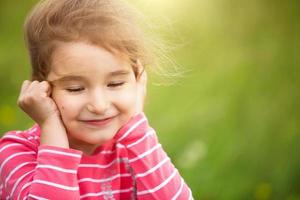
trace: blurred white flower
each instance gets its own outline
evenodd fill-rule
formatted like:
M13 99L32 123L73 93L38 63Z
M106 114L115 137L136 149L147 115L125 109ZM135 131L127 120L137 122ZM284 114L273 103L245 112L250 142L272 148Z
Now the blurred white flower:
M187 145L185 149L183 149L182 154L178 157L177 162L178 165L183 168L190 168L194 167L197 163L198 162L204 158L207 152L207 146L203 141L197 140L196 141L192 141L191 143Z

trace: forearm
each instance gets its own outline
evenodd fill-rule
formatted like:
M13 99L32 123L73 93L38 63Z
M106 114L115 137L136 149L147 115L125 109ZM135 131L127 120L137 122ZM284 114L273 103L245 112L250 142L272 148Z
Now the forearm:
M59 199L63 197L65 199L79 199L79 189L77 177L77 172L78 168L81 158L81 152L75 150L59 148L60 147L46 146L39 146L36 170L29 193L41 197L49 199Z
M68 139L65 128L63 124L61 119L59 117L55 116L48 119L47 120L45 123L41 124L41 140L40 138L41 145L46 145L64 148L69 148L69 144Z
M17 135L9 135L4 137L0 144L0 148L1 152L0 157L0 176L1 174L0 185L3 189L3 193L0 199L8 197L12 199L19 199L39 197L50 199L60 199L62 196L67 199L79 199L79 192L77 176L77 172L82 153L75 150L43 145L39 147L37 151L30 147L33 143L22 138ZM24 145L18 142L24 142ZM12 139L15 140L12 144Z

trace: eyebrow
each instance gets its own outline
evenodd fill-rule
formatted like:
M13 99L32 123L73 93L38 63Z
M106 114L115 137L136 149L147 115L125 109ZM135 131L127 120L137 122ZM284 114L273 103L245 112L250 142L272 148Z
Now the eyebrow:
M66 75L68 76L64 76L60 78L59 78L49 81L48 82L52 84L55 83L63 82L74 81L83 81L85 78L81 76L71 75Z
M130 74L130 71L128 70L118 70L116 71L111 72L110 71L109 76L115 76L126 75Z
M74 81L82 81L86 80L86 78L82 76L74 75L68 75L49 81L48 82L52 84L55 83L63 82ZM108 77L120 76L124 76L130 74L130 71L128 70L116 70L118 71L113 71L108 74Z

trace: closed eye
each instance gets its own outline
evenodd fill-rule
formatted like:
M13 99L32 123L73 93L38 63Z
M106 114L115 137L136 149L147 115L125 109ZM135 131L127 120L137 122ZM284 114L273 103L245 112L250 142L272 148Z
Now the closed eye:
M114 83L110 83L106 86L111 87L112 87L112 88L121 86L125 84L125 82L112 82Z
M75 92L79 92L84 90L84 88L83 87L79 87L77 88L69 88L65 89L69 92L73 92L71 93Z

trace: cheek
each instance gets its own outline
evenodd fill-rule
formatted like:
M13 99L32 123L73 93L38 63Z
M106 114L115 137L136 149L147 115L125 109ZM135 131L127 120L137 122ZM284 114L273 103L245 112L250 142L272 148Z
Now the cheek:
M130 90L125 91L118 95L118 98L116 98L117 104L120 110L123 110L121 111L125 112L132 114L135 110L136 106L136 92L135 88L131 88Z
M55 97L54 98L55 102L58 108L63 119L67 119L73 117L78 114L78 109L80 108L79 101L71 97L64 95L59 95Z

